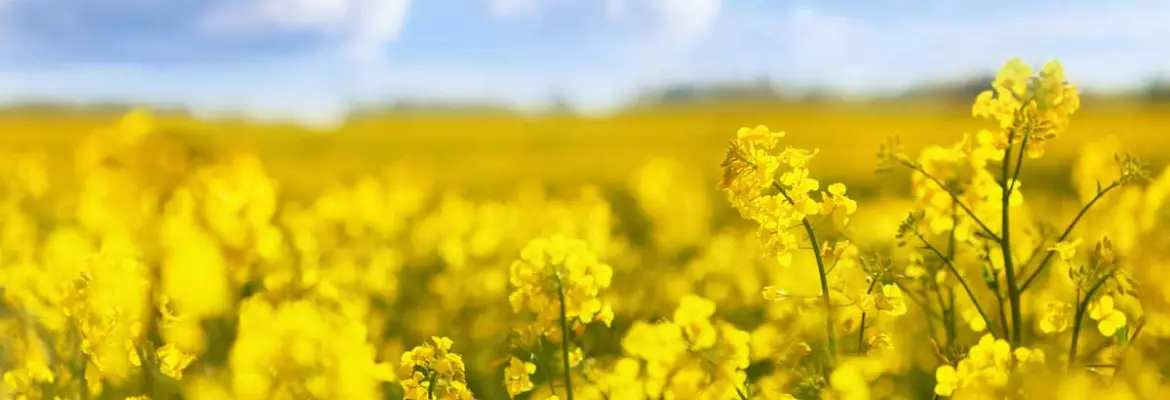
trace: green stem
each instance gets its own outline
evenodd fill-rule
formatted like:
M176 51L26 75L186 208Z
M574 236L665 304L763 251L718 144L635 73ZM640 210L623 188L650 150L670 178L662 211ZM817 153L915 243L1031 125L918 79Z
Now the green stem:
M1000 321L1001 323L1001 328L1004 332L1008 332L1009 329L1007 317L1005 313L1003 302L1003 297L997 293L997 296L996 294Z
M957 337L957 330L955 306L955 294L953 290L948 289L947 293L947 297L949 305L949 320L947 321L948 325L948 345L952 345Z
M938 257L943 260L948 268L960 283L987 326L990 331L994 326L979 303L973 292L952 261L949 259L927 240L918 232L914 232L921 242Z
M867 313L863 311L861 318L858 339L858 355L865 355L866 347L864 343L864 336L866 325ZM880 271L872 280L866 292L866 295L870 295L875 287L882 274Z
M934 322L930 318L932 313L934 313L933 309L929 308L929 301L925 304L919 304L919 306L923 308L925 313L927 314L926 319L926 326L927 332L930 337L935 343L939 343L938 337L935 331ZM941 325L945 331L946 329L946 318L940 318L940 327ZM913 300L913 296L909 297ZM941 304L939 308L942 308ZM914 302L918 303L917 301Z
M915 297L914 292L910 291L905 285L893 278L892 281L910 300L921 308L922 308L927 317L937 319L941 324L945 320L943 316L929 307L929 301L924 294L922 299Z
M946 331L947 329L947 346L953 345L957 332L955 320L954 299L954 291L948 288L947 295L950 305L949 307L944 300L937 282L935 282L934 287L939 299L940 305L946 310L947 320ZM954 262L956 258L957 244L956 236L954 226L948 232L946 258ZM957 199L952 198L951 213L952 223L958 219L958 208L956 208Z
M434 391L435 387L437 386L436 382L437 376L436 372L432 371L428 377L428 381L429 383L428 387L427 392L428 399L435 400Z
M558 292L560 303L560 318L562 330L562 344L563 370L563 374L565 382L566 400L573 400L573 392L571 378L571 371L569 351L569 327L567 319L566 303L563 285L558 278Z
M828 336L828 348L830 361L830 365L834 364L837 354L837 346L834 331L835 320L830 298L830 293L828 285L828 279L824 262L820 249L813 249L816 261L820 278L820 283L822 294L822 301L826 310L826 332ZM814 243L818 243L815 233L811 225L806 218L803 221L810 240Z
M946 343L948 346L953 343L954 332L953 315L953 310L949 308L942 294L941 288L936 284L932 284L928 287L931 288L940 307L943 317L943 327L946 332Z
M1010 306L1011 322L1011 329L1010 342L1014 347L1019 345L1022 332L1020 294L1015 274L1014 259L1012 252L1010 235L1011 231L1010 216L1010 209L1011 185L1009 185L1009 174L1011 167L1012 142L1014 138L1014 129L1009 137L1008 145L1004 152L1004 159L1002 169L1002 193L1001 197L1002 213L1000 244L1003 261L1003 267L1005 272L1008 298ZM1025 150L1021 148L1021 153Z
M835 320L832 305L830 299L830 293L828 285L828 278L825 263L820 248L820 244L815 234L815 230L806 216L801 221L812 245L812 250L817 264L823 303L826 313L826 328L829 357L829 366L834 365L837 354L837 345L834 330ZM776 182L773 182L773 186L791 205L795 206L795 202L788 194L784 187Z
M155 395L155 384L153 374L153 367L147 357L150 353L144 350L142 346L135 346L135 350L139 358L141 366L141 371L143 375L143 394L152 399Z
M991 288L996 298L999 318L1003 332L1008 332L1009 330L1008 322L1004 307L1004 299L1000 289L1002 286L998 274L993 271L993 279L994 287Z
M1074 325L1070 347L1068 353L1067 368L1071 369L1075 362L1078 349L1079 337L1084 313L1087 311L1088 305L1096 291L1113 275L1113 271L1110 271L1090 288L1083 299L1079 299L1074 319Z
M1090 202L1085 205L1066 228L1060 236L1057 241L1061 242L1065 241L1079 222L1095 204L1109 192L1122 185L1120 182L1114 182L1099 191ZM1025 279L1019 289L1020 292L1027 290L1037 277L1042 273L1052 260L1056 253L1049 250L1035 271Z
M1029 141L1029 137L1025 136L1021 143L1021 148L1019 153L1017 156L1017 160L1014 174L1009 187L1008 188L1009 193L1014 191L1017 185L1022 168L1027 145Z

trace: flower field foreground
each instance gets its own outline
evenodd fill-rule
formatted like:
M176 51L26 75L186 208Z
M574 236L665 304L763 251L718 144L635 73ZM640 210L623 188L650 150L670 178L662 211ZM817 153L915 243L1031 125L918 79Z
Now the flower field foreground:
M1058 146L1080 107L1079 94L1056 61L1034 69L1013 59L974 102L972 116L986 122L986 129L908 154L896 138L878 150L879 179L910 181L908 199L851 199L848 183L818 181L817 165L834 162L833 151L792 147L789 135L762 126L735 131L721 166L723 180L714 188L679 162L661 158L633 172L625 188L586 186L572 191L527 185L482 196L440 188L410 168L393 168L303 197L287 196L257 155L211 155L160 128L149 111L132 111L113 126L94 132L74 148L70 185L54 183L43 156L12 153L0 158L0 398L25 399L496 399L637 399L1098 398L1169 398L1170 272L1170 172L1152 175L1137 157L1090 146L1072 169L1079 197L1072 213L1059 213L1044 196L1032 197L1021 177L1029 162ZM879 220L903 221L883 230Z

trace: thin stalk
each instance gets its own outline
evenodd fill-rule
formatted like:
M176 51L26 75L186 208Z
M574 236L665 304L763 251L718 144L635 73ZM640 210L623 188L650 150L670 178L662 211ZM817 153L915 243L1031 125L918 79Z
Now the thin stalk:
M1027 145L1029 141L1029 137L1025 136L1022 141L1020 151L1017 157L1016 165L1014 174L1009 187L1008 188L1009 193L1014 191L1017 185L1022 168Z
M1010 306L1011 322L1011 328L1010 343L1014 346L1019 346L1022 330L1023 332L1019 287L1016 280L1014 262L1012 251L1010 235L1011 231L1010 216L1010 199L1011 195L1009 181L1009 174L1011 167L1010 161L1012 153L1011 143L1014 137L1014 131L1009 136L1008 146L1004 151L1004 158L1002 170L1002 193L1001 197L1002 215L1000 242L1001 251L1003 258L1003 267L1005 271L1008 298ZM1025 150L1021 148L1021 153Z
M569 353L569 330L565 300L565 295L563 285L558 278L558 292L560 303L560 319L562 331L562 344L563 370L563 375L565 382L566 399L570 400L574 399L572 386Z
M542 374L547 377L549 384L549 388L551 396L557 396L557 392L554 384L553 383L555 379L555 374L551 372L553 370L548 360L544 357L537 357L537 361L540 365L537 370L537 374ZM543 356L545 353L543 349L543 344L546 339L538 340L537 339L538 353Z
M949 320L947 321L949 330L948 345L952 344L957 336L957 330L955 306L955 294L953 290L948 290L947 295L949 306Z
M830 365L834 364L837 354L837 346L834 327L835 323L833 308L830 299L830 293L828 285L828 279L825 262L819 248L820 244L813 228L807 217L801 221L813 247L813 251L818 269L823 305L826 311L826 331ZM782 196L791 204L795 206L794 202L782 185L773 181L773 187L777 189Z
M79 395L82 400L88 400L90 396L88 385L88 379L85 373L88 365L88 358L83 352L79 352L72 368L79 381ZM76 321L71 320L69 324L69 335L72 340L72 347L79 348L82 341L80 329L78 327Z
M952 344L954 336L953 317L953 309L949 308L942 294L941 288L936 284L929 285L933 290L936 299L940 305L940 310L942 311L943 319L943 327L946 332L946 343L948 346Z
M980 305L972 290L957 269L953 262L949 259L919 233L915 231L915 234L925 246L937 256L944 261L948 268L956 278L964 289L987 326L989 330L994 326Z
M867 313L863 311L861 318L858 339L858 355L864 355L866 348L864 341L864 336L866 325ZM875 287L882 274L880 271L872 280L866 292L866 295L870 295Z
M1118 376L1125 365L1126 356L1129 348L1133 346L1134 343L1142 331L1145 325L1145 321L1143 317L1137 324L1137 326L1134 332L1127 341L1128 343L1126 347L1122 349L1122 353L1118 356L1117 367L1111 381Z
M149 398L153 398L155 395L155 385L153 373L153 367L147 357L148 356L148 352L144 350L142 346L135 346L135 350L140 361L141 367L141 371L143 375L143 394Z
M436 382L437 376L437 372L432 371L428 377L428 381L429 383L428 387L427 392L428 399L435 399L434 390L437 385Z
M923 309L927 317L933 318L939 320L940 322L944 321L943 316L929 307L929 300L924 297L920 299L914 296L914 292L910 291L906 286L894 279L893 278L893 283L913 302L921 308Z
M830 361L830 365L834 364L837 354L837 346L834 331L835 320L830 298L830 292L828 286L828 278L824 261L821 253L818 249L813 251L818 268L818 272L820 276L820 283L822 294L822 299L826 312L826 332L828 336L828 348ZM806 218L803 220L809 239L815 243L817 242L814 230Z
M926 327L928 334L934 342L938 343L938 337L935 331L934 321L930 319L930 314L934 312L932 308L928 308L929 304L924 305L920 304L918 305L923 308L925 313L927 314L926 319ZM946 330L946 325L945 318L940 319L940 325Z
M993 292L996 297L999 317L1003 331L1006 332L1009 330L1007 318L1004 309L1003 296L998 289L1002 286L997 272L993 276L995 286Z
M1094 284L1087 292L1084 298L1079 300L1075 314L1074 324L1071 343L1068 353L1067 367L1071 369L1075 362L1078 349L1079 335L1084 315L1088 308L1088 304L1097 290L1114 274L1111 270L1109 273Z
M1001 322L1001 328L1005 333L1010 329L1008 325L1007 317L1005 313L1003 302L1003 297L997 293L997 299L1000 322Z
M88 365L88 361L86 361L83 354L82 362L82 366L80 367L79 380L80 389L79 390L80 396L82 400L89 400L90 397L88 379L86 376L85 371Z
M999 241L998 235L992 230L975 214L973 210L959 199L957 194L952 191L946 184L936 177L926 171L920 166L903 160L902 164L907 167L922 174L932 181L946 192L951 197L953 202L959 206L970 218L975 221L986 234Z
M1060 242L1065 241L1079 222L1095 204L1109 192L1121 186L1121 182L1114 182L1101 190L1082 208L1056 241ZM1056 253L1049 250L1035 271L1024 280L1019 289L1020 292L1027 290L1037 277L1042 273L1052 260Z
M949 309L940 293L939 300L942 307L947 310L947 346L953 345L957 332L955 320L954 299L954 290L948 290L947 295L950 304ZM957 244L954 226L948 232L947 250L946 255L948 259L954 262L956 258ZM957 199L952 198L951 217L953 222L958 219L958 212L956 207ZM937 294L942 292L936 281L934 285Z

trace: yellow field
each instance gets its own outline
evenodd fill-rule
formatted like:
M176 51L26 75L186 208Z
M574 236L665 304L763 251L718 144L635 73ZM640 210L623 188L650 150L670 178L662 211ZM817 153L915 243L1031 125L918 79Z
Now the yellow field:
M205 399L526 398L700 399L905 398L964 395L1153 398L1168 396L1170 288L1166 283L1169 177L1160 173L1170 147L1170 106L1091 97L1074 109L1059 83L1026 89L1020 114L987 111L1010 120L1009 128L972 115L971 103L926 102L730 103L638 109L610 116L402 115L358 118L330 130L191 119L136 111L125 116L0 114L0 213L0 344L1 398L178 398ZM904 151L883 154L894 171L878 175L879 151L892 135L900 136ZM1018 190L1003 194L1002 176L1015 177L1022 159ZM1015 157L1044 140L1044 157ZM1117 165L1111 158L1128 150L1143 159ZM966 133L971 146L950 149Z

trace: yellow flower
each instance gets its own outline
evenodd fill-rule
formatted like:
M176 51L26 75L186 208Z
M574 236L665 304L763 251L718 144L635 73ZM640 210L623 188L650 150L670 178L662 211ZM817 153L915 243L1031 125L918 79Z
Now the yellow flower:
M820 182L811 177L807 166L818 151L788 147L778 150L777 140L784 135L770 133L765 126L752 129L741 129L731 144L721 164L724 171L719 188L726 192L729 201L743 218L755 221L758 225L758 233L764 248L782 266L791 266L794 252L806 238L803 232L793 232L792 228L799 225L809 216L830 213L836 225L840 227L848 223L849 216L856 211L857 203L846 196L846 187L841 184L830 185L827 192L820 193L819 202L812 194L821 188Z
M1061 260L1065 262L1070 262L1074 257L1078 248L1083 242L1083 238L1078 238L1071 241L1065 241L1059 242L1049 248L1048 250L1057 252Z
M536 371L536 365L530 362L525 362L515 357L512 357L505 372L505 385L510 396L514 397L519 394L532 390L534 386L533 382L530 380L530 376Z
M1070 323L1070 313L1072 306L1066 303L1058 301L1048 302L1045 308L1045 312L1040 320L1040 330L1044 333L1052 334L1062 332L1068 328Z
M955 368L950 365L942 365L937 368L935 372L936 384L934 388L934 393L940 396L951 396L958 384L958 379Z
M919 278L925 276L926 272L925 261L923 256L920 252L915 252L910 254L908 262L904 272L905 275L910 278Z
M754 128L740 128L737 132L737 140L746 143L757 143L766 148L773 148L776 146L778 139L784 138L786 134L783 132L772 132L767 126L759 125Z
M962 311L962 315L971 330L975 332L984 332L987 328L986 322L975 308L970 308Z
M710 322L710 318L714 315L716 306L713 301L692 295L687 295L681 299L680 303L673 316L674 322L682 328L693 349L710 348L715 342L717 333L714 327Z
M451 339L444 337L432 337L431 343L426 343L402 354L397 373L397 377L404 390L406 399L415 400L431 399L432 392L435 398L450 399L472 399L472 394L466 385L465 367L461 355L449 352L453 343Z
M888 315L893 316L904 315L907 311L907 307L901 289L895 285L882 285L882 295L878 304L878 308L883 311Z
M997 134L999 141L1006 143L1008 132L1019 132L1027 137L1011 137L1013 143L1020 143L1024 138L1028 140L1027 154L1032 157L1043 156L1046 142L1058 136L1068 125L1069 117L1079 109L1080 101L1076 87L1066 82L1063 67L1056 61L1048 62L1037 76L1033 76L1033 68L1014 58L1002 68L993 83L993 88L978 95L972 109L973 115L996 120L1003 131Z
M160 369L163 374L177 380L181 380L183 375L183 370L195 359L194 355L184 353L172 344L167 344L156 351Z
M857 202L846 196L847 187L839 182L829 185L827 193L823 194L824 209L833 216L835 222L839 227L848 224L850 216L856 212L857 208Z
M613 310L598 298L602 290L610 286L614 270L610 266L599 261L594 253L590 251L585 241L557 235L551 237L534 239L521 251L520 259L513 262L510 268L510 282L514 288L509 297L514 313L529 312L535 315L537 325L546 328L546 333L559 332L562 297L564 301L565 317L571 321L578 321L583 324L598 321L608 324L612 322ZM548 336L550 340L560 341L560 334Z
M1022 347L1014 350L1014 354L1017 363L1016 368L1022 371L1025 371L1036 368L1043 367L1045 363L1045 353L1040 349L1031 349Z
M1090 317L1094 320L1098 321L1098 329L1103 336L1112 336L1121 328L1127 325L1127 319L1124 313L1114 308L1114 300L1112 296L1108 295L1099 297L1098 301L1090 306L1088 312Z
M776 286L768 286L763 288L762 293L762 297L767 300L774 301L778 301L784 299L788 297L788 292Z

